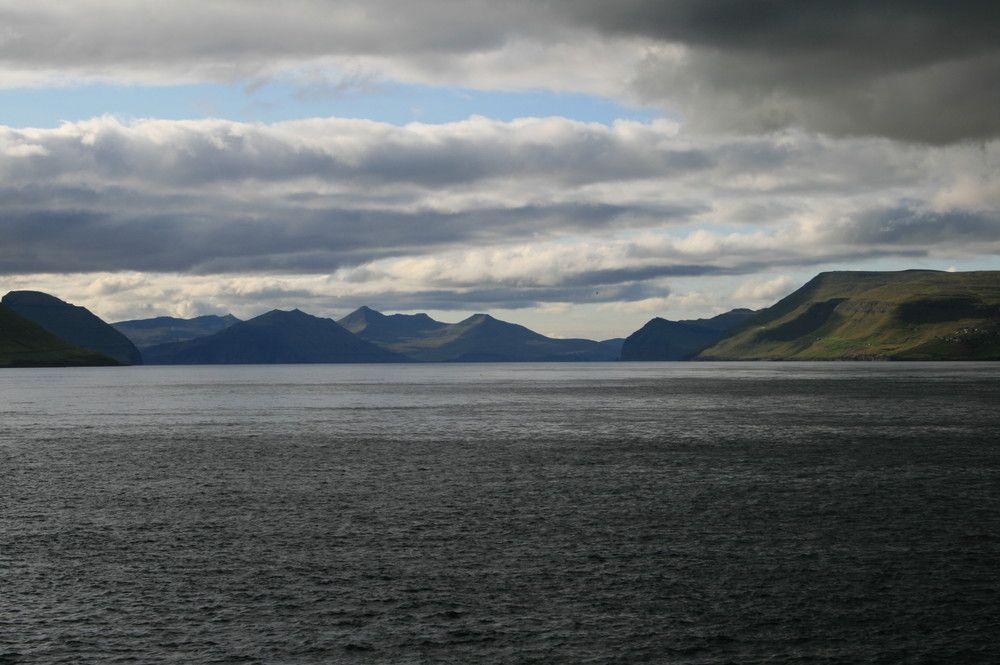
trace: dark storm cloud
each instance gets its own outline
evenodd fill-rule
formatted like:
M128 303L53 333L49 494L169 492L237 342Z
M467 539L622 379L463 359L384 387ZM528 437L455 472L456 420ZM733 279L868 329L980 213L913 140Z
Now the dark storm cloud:
M611 4L597 0L555 0L550 4L565 16L606 33L638 35L690 48L684 58L650 55L637 78L638 90L648 99L679 103L692 125L758 131L796 125L838 135L878 135L929 143L985 139L1000 135L1000 6L991 0L783 0L743 1L625 0Z
M851 218L847 223L831 228L829 236L839 242L866 245L893 245L903 248L916 245L932 246L947 242L952 245L982 245L1000 242L1000 215L995 211L989 212L956 210L944 211L932 210L921 207L896 206L896 207L867 210Z
M592 270L566 275L561 283L566 286L586 286L591 288L623 283L643 282L664 277L686 277L724 274L729 271L717 266L707 265L684 265L671 264L630 268Z
M186 208L187 198L141 197L130 191L108 192L102 196L83 190L34 187L34 195L27 198L23 190L0 189L0 204L15 198L21 205L0 217L0 226L6 241L0 247L0 271L8 274L40 272L85 272L111 269L202 274L248 272L321 273L389 257L407 256L467 243L493 243L530 239L546 228L558 228L568 232L607 227L634 208L608 205L562 205L477 210L460 213L425 211L409 213L388 210L312 209L258 206L246 207L235 201L229 210L225 198L215 201L211 212L201 214ZM46 204L57 200L76 202L72 209L53 209ZM180 208L174 213L148 212L155 205ZM97 198L101 201L89 210L80 204ZM34 204L32 210L24 210L28 198ZM117 202L132 211L115 210Z
M887 70L906 64L924 64L994 49L997 45L996 25L1000 20L1000 6L990 0L768 0L703 0L695 3L685 0L619 0L612 4L599 0L553 0L551 4L566 14L603 31L645 35L666 41L743 52L807 56L819 52L854 54L860 66L875 70Z
M664 286L645 283L595 285L572 287L504 287L488 286L464 290L432 289L413 292L396 292L388 291L378 294L377 302L369 304L379 310L416 311L423 310L456 311L508 309L512 310L532 308L555 302L566 302L596 304L619 302L632 302L654 297L664 297L670 294L670 289ZM343 309L357 306L357 296L333 300L317 295L317 300L324 306L334 309Z
M477 246L646 224L680 222L705 210L704 204L659 200L626 204L561 195L574 187L685 175L709 169L714 159L709 151L671 144L662 131L646 126L611 128L553 119L508 124L479 120L445 126L400 128L363 121L308 121L268 127L219 121L185 122L152 121L127 125L105 118L51 130L0 130L0 223L8 243L0 251L3 272L77 272L103 270L177 271L197 273L254 271L313 272L466 244Z

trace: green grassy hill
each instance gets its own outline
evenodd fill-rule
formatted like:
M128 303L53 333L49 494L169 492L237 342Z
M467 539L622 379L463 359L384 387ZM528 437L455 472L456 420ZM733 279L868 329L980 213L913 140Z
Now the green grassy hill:
M862 359L887 360L1000 360L1000 271L982 271L962 273L911 270L899 272L832 272L820 274L797 291L733 329L697 356L697 360L839 360Z
M114 366L121 363L103 354L71 344L53 335L37 324L20 315L5 305L0 304L0 367L53 367L76 366Z

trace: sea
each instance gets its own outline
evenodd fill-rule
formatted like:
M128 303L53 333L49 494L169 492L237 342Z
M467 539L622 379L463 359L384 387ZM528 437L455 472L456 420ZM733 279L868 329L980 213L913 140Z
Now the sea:
M0 664L498 664L994 664L1000 662L1000 363L858 363L616 363L210 366L0 370Z

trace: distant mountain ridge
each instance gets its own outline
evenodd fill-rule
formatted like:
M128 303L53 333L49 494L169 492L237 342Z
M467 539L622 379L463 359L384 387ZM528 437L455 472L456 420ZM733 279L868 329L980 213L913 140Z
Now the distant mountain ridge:
M144 353L147 364L290 364L315 363L369 363L408 362L407 358L383 349L350 333L332 320L313 316L296 309L291 311L274 310L249 320L235 324L211 335L187 341L163 344L148 348Z
M981 271L958 273L918 270L895 272L844 271L821 273L795 292L732 329L695 358L702 360L1000 360L1000 271Z
M33 321L52 334L72 344L103 353L126 365L135 365L142 364L142 357L138 349L126 336L83 307L72 305L46 293L34 291L12 291L5 295L0 302L26 318Z
M165 317L114 324L147 341L159 335L184 335L188 339L144 347L142 354L148 364L228 364L418 362L530 362L640 360L1000 360L1000 270L959 273L913 270L894 272L848 271L821 273L786 298L756 313L744 308L706 319L671 321L657 317L624 340L556 339L481 313L457 323L441 323L424 314L386 316L365 305L337 322L298 311L276 310L240 323L235 317L200 317L188 320ZM139 364L138 349L127 337L86 310L37 291L8 292L0 305L0 367ZM9 302L32 313L62 335L5 304ZM92 350L100 345L117 352L118 358Z
M441 323L424 314L387 316L363 306L337 322L359 336L385 348L422 362L512 362L609 361L617 359L617 351L614 346L590 340L549 338L519 325L501 321L487 314L476 314L456 324Z
M112 327L124 334L141 350L160 344L186 341L216 333L241 321L235 316L228 314L224 316L207 315L186 319L164 316L148 319L124 321L112 323Z

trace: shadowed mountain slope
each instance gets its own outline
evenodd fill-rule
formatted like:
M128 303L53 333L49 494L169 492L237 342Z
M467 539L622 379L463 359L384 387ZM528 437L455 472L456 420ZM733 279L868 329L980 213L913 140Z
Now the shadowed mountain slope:
M477 314L459 323L449 324L436 321L425 314L387 316L363 306L338 322L360 336L388 349L422 362L527 362L550 361L605 361L617 359L617 349L613 346L590 340L549 338L516 324L507 323L485 314Z
M406 315L401 314L385 315L366 306L363 306L336 322L349 331L369 341L385 346L404 344L427 337L449 326L449 324L436 321L426 314Z
M114 328L127 336L140 350L161 344L186 341L216 333L241 321L229 313L225 316L209 315L186 319L165 316L148 319L124 321L111 324Z
M653 319L626 339L621 350L621 361L674 361L685 360L717 339L728 329L753 316L753 311L748 309L738 309L707 319L671 321L658 317Z
M307 363L369 363L408 362L407 358L383 349L354 335L330 319L316 317L297 310L289 311L274 310L244 322L238 323L212 335L184 342L164 344L148 348L144 352L147 364L284 364Z
M449 325L420 340L396 347L401 352L421 361L446 362L541 362L564 361L601 361L614 360L616 355L613 349L596 341L576 339L555 339L544 336L519 325L501 321L487 314L476 314L461 322Z
M615 358L619 358L626 338L613 338L611 339L601 340L600 344L613 352Z
M12 291L3 297L2 302L13 310L36 323L54 335L73 344L97 351L109 356L123 364L133 365L142 364L142 356L133 343L123 334L85 308L67 303L51 295L34 291Z
M1000 270L957 273L920 270L898 272L830 272L820 274L795 292L733 329L696 357L700 360L826 360L849 359L922 360L1000 360Z
M19 314L5 305L0 304L0 367L54 367L77 366L115 366L122 363L104 354L75 345L57 337L36 323Z

